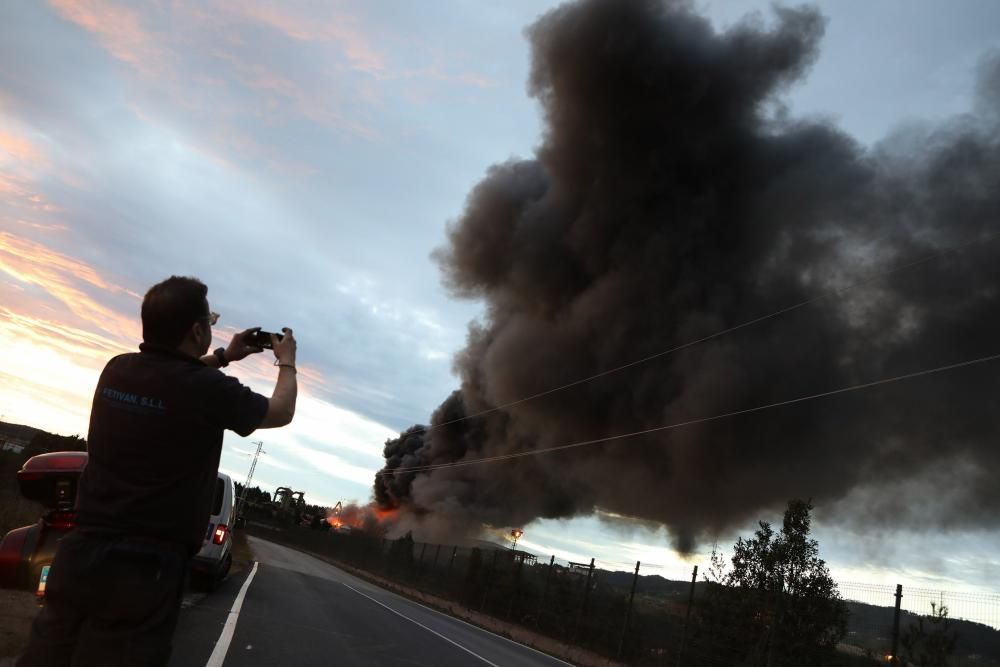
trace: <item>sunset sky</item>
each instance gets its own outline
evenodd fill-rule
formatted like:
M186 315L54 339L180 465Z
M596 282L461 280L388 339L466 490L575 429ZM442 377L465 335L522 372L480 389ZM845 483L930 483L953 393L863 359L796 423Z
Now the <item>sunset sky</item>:
M494 162L531 154L542 132L536 104L525 92L530 53L522 29L556 2L519 0L497 1L258 3L223 0L161 3L55 0L0 4L0 419L61 433L86 435L92 389L107 358L138 346L140 297L149 286L172 274L197 276L208 284L211 308L220 313L216 346L247 326L294 327L299 342L300 392L296 419L289 428L259 432L245 439L227 432L221 468L242 482L258 438L265 443L254 481L268 491L282 485L305 491L308 502L367 501L386 438L423 421L456 385L450 366L481 306L449 297L429 253L445 242L445 224L460 213L468 193ZM976 61L999 44L1000 2L964 0L949 3L900 1L819 4L829 21L819 60L807 80L787 94L789 114L827 117L869 147L903 124L938 120L969 109ZM818 537L836 576L854 580L983 589L1000 579L1000 533L870 535L820 523ZM579 561L596 554L606 565L626 569L638 558L670 578L684 578L701 557L683 562L660 531L611 529L596 516L525 526L524 548ZM696 2L720 29L756 9L767 19L768 0ZM226 370L268 396L276 374L264 354Z

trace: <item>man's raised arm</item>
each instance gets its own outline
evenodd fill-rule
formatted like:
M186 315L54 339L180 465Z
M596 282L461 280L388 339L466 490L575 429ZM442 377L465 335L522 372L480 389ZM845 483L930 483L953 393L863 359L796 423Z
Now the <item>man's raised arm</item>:
M290 423L294 416L297 393L297 371L295 366L297 345L291 329L283 328L284 337L279 341L276 335L272 334L272 345L277 365L279 369L277 382L269 402L267 413L258 428L274 428L284 426Z

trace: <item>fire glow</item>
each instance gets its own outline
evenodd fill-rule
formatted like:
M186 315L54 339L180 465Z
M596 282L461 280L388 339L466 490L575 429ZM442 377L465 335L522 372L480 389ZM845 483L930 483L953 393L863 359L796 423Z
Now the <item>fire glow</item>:
M374 504L364 505L349 504L345 506L338 512L325 518L326 522L334 529L348 528L352 530L363 530L371 532L385 531L397 518L399 514L398 508L381 508Z

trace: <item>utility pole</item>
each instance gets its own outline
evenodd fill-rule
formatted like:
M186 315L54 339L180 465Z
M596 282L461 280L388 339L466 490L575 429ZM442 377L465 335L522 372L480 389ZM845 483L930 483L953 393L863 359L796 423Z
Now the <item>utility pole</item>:
M254 474L258 459L261 454L266 454L266 452L262 451L263 441L256 441L257 448L255 454L254 453L248 476L239 500L237 512L237 517L243 517L246 495Z

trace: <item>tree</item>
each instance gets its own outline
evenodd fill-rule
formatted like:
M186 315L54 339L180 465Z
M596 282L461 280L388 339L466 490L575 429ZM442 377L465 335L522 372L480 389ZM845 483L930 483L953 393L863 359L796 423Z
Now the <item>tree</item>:
M957 643L957 632L950 627L947 606L931 602L931 615L919 618L916 624L912 624L905 630L900 639L902 649L901 654L903 664L912 664L918 667L948 667L948 656L952 654Z
M769 523L761 521L753 537L737 539L728 572L717 550L713 549L711 573L716 586L710 586L702 615L700 634L718 637L717 645L727 658L746 664L776 667L783 665L821 665L834 659L836 646L846 633L848 611L824 562L819 556L818 542L810 537L812 504L806 501L792 500L788 506L780 533L776 533Z
M86 440L78 435L70 436L63 436L42 431L39 431L33 436L24 453L26 459L38 454L59 451L77 451L82 452L87 451L87 444Z

